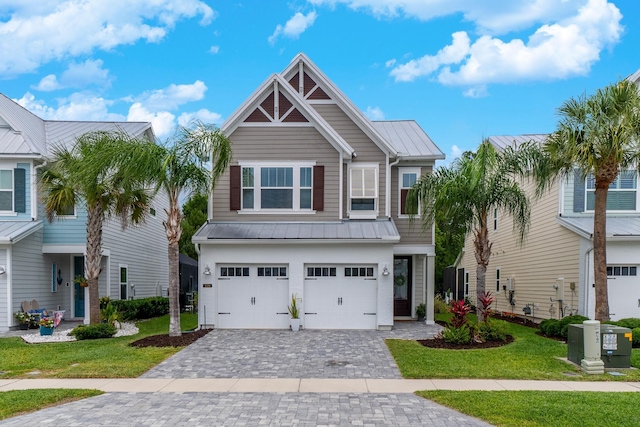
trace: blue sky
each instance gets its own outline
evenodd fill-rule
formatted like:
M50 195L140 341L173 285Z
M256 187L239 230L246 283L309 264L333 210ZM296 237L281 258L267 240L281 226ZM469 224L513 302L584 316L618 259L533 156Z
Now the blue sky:
M160 140L168 137L175 126L196 118L219 125L272 73L282 71L298 52L305 52L350 99L372 119L415 119L447 155L447 162L464 150L473 150L485 136L552 132L557 122L556 109L568 98L591 92L639 70L640 2L633 0L293 0L286 1L144 0L1 0L0 5L0 91L43 118L61 120L122 120L151 121Z

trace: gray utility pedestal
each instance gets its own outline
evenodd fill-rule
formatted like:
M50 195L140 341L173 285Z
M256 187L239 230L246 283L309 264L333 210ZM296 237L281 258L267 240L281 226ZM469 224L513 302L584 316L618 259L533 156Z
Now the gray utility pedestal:
M607 324L600 324L601 359L604 363L604 368L630 368L630 358L632 346L632 334L630 329ZM584 333L582 324L570 324L568 331L568 359L579 366L584 356Z

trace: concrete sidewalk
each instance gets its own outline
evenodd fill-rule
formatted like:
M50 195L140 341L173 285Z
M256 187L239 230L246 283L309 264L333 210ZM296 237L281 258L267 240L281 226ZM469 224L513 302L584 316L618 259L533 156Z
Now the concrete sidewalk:
M127 392L131 393L144 392L175 393L191 392L240 393L258 392L291 393L412 393L419 390L482 390L486 391L505 390L568 391L631 392L640 392L640 382L599 382L553 381L497 380L389 379L339 379L279 378L275 379L255 378L231 379L141 379L30 379L0 380L0 391L18 390L42 388L73 388L96 389L106 392Z

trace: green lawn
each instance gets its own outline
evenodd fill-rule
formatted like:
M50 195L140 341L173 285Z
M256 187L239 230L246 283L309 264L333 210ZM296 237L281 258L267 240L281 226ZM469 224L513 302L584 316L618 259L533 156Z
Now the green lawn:
M139 334L126 337L60 343L28 344L18 337L0 339L0 353L1 369L0 379L15 378L130 378L137 377L181 349L171 347L159 348L151 347L141 348L129 347L129 343L147 336L168 333L169 327L169 315L158 318L138 322ZM181 313L181 325L183 330L189 330L197 327L197 314ZM41 372L36 375L28 374L35 371Z
M567 345L563 343L536 335L535 329L514 324L507 323L508 333L516 337L514 342L499 348L472 350L448 350L427 348L412 340L388 339L387 344L404 378L434 378L513 379L542 380L609 380L635 381L640 380L640 372L636 370L621 370L628 375L620 377L608 375L583 375L580 369L559 359L567 357ZM640 367L640 351L634 350L632 356L632 366ZM578 376L566 376L567 371Z
M0 392L0 420L49 407L102 394L103 392L96 390L74 389L36 389L32 390L18 390L14 391Z
M640 394L634 393L558 392L526 391L421 391L416 394L500 427L597 427L606 426L627 427L638 426L640 418Z

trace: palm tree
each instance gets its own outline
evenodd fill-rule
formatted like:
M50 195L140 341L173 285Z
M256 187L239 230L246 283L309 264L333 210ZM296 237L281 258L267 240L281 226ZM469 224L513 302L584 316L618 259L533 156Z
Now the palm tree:
M169 336L181 336L179 297L179 243L182 232L181 220L183 216L181 211L179 199L182 192L200 193L211 192L220 176L226 169L232 157L231 143L217 127L199 122L194 122L188 127L180 126L164 147L161 156L161 171L157 178L158 187L168 195L169 205L165 211L168 218L163 222L168 240L169 281L170 323ZM207 167L211 161L211 170Z
M544 147L547 155L546 161L536 166L536 176L539 183L539 191L543 191L560 176L564 177L576 173L575 179L583 179L588 176L592 176L595 182L594 228L593 234L595 289L595 320L606 321L610 319L606 267L606 215L607 197L610 184L614 182L623 169L640 169L640 95L635 84L626 79L598 90L589 97L583 95L564 102L558 111L560 118L556 131L550 136Z
M492 244L488 237L488 223L491 212L496 208L512 216L521 244L524 240L530 220L530 201L519 183L518 177L526 174L531 161L524 155L534 151L533 144L523 144L522 151L509 147L499 152L488 140L483 140L476 153L466 152L448 167L440 167L431 174L422 176L410 190L407 197L407 207L413 220L420 211L423 230L430 230L437 214L443 215L464 228L467 234L472 232L474 237L475 256L477 263L477 295L483 295L485 291L486 270L490 260ZM481 312L477 312L479 320L483 320Z
M105 219L114 216L120 217L123 230L130 223L138 223L144 221L151 195L145 188L144 176L148 173L139 167L140 163L132 160L147 152L147 147L154 144L145 139L138 139L121 132L108 132L101 131L87 133L79 137L71 148L62 145L54 148L50 157L40 172L38 181L47 219L51 222L62 212L68 212L76 206L83 205L87 211L85 273L88 280L89 298L89 315L91 324L100 323L100 315L98 281L101 270L102 227Z

